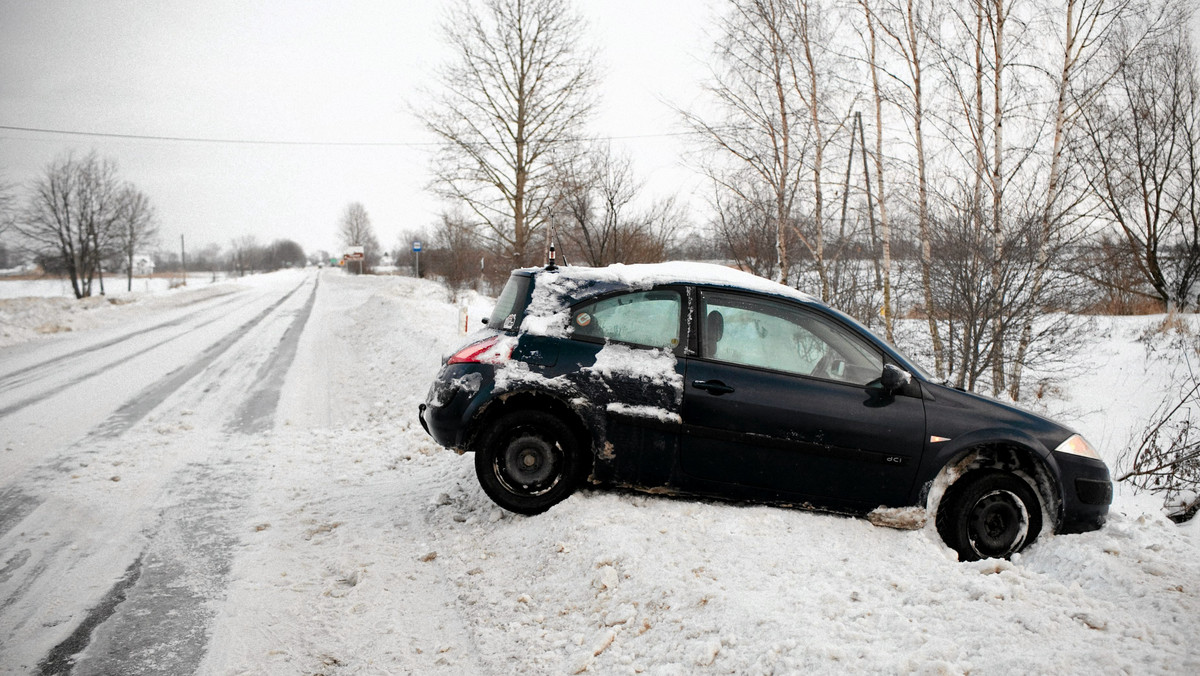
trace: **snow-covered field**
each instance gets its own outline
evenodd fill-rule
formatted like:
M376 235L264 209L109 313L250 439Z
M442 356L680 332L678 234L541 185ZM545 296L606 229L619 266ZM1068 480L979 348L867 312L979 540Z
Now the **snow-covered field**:
M476 485L471 458L440 449L421 429L415 415L442 356L459 339L462 314L442 286L411 278L346 276L327 270L284 272L166 293L136 294L120 305L0 300L0 490L0 673L446 674L1127 673L1200 673L1200 521L1178 526L1163 518L1158 501L1119 487L1109 525L1094 534L1043 537L1016 560L958 563L933 530L894 531L860 520L781 509L585 490L540 517L518 517L495 508ZM1099 319L1095 343L1079 346L1079 369L1043 404L1101 446L1110 464L1172 382L1180 336L1167 333L1139 340L1161 317ZM487 308L473 299L471 323Z
M9 299L25 297L56 298L67 298L74 299L74 290L68 278L48 277L32 279L6 277L0 276L0 299ZM106 297L120 297L132 295L159 294L179 285L181 278L164 276L151 277L143 276L134 278L131 285L124 275L105 276L104 282ZM188 284L192 286L201 286L223 280L227 276L223 273L188 273ZM99 295L99 280L94 280L94 291Z

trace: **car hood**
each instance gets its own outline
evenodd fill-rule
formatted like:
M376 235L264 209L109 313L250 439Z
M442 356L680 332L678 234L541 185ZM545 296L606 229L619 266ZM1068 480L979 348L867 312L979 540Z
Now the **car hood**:
M932 396L925 399L930 433L937 436L953 437L972 430L992 428L1009 428L1017 430L1039 441L1046 450L1052 450L1076 432L1071 429L1045 417L1000 400L938 384L923 382L923 388Z

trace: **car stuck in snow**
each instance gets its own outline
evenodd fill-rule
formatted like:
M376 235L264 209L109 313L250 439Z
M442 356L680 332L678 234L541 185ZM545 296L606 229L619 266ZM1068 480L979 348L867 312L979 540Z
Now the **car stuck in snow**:
M476 475L485 493L504 509L523 514L542 513L584 484L794 506L860 516L905 508L933 516L942 539L964 560L1010 556L1030 544L1045 527L1064 534L1101 528L1113 493L1108 468L1085 439L1062 425L998 401L939 384L905 356L850 317L797 290L721 266L687 263L595 267L552 267L514 270L484 327L446 359L419 411L422 424L440 445L474 454Z

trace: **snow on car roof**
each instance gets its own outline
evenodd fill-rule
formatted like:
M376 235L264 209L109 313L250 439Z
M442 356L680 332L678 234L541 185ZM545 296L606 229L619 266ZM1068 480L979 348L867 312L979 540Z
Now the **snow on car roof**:
M556 271L563 279L600 285L609 285L640 289L646 289L658 285L675 283L704 284L733 287L786 297L813 303L818 300L809 294L746 272L718 264L679 261L650 264L615 264L600 268L573 266L558 267ZM538 268L529 270L535 272L542 269Z

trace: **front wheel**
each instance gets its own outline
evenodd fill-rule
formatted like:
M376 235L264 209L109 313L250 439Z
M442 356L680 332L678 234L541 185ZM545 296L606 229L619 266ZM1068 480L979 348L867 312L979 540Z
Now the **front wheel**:
M958 552L960 561L971 561L986 558L1008 558L1033 542L1040 532L1042 525L1041 505L1035 492L1024 480L1013 474L995 470L984 470L968 474L951 486L939 506L936 518L937 529L946 544Z
M526 515L540 514L566 498L575 490L581 462L579 441L568 425L556 416L542 411L527 410L513 413L500 418L486 431L475 453L476 474L483 490L495 503L507 510Z

